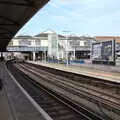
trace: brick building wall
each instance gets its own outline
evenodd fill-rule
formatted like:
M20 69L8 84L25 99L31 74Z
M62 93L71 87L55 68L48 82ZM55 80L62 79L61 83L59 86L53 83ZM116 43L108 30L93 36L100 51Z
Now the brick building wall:
M117 41L115 42L120 44L120 36L95 36L95 38L98 42L102 41L113 40Z

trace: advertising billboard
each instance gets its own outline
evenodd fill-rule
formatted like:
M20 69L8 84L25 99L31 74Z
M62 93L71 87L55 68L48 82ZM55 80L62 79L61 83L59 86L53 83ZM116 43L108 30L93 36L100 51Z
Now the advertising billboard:
M97 43L94 43L92 44L91 57L93 63L97 63L110 64L115 64L115 40L110 40L108 41L101 42Z

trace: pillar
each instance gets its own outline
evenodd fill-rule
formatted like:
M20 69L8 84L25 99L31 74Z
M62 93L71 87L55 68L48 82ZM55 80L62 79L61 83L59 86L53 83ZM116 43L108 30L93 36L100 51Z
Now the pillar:
M33 52L33 61L37 60L36 59L36 54L37 53Z
M3 57L3 52L1 52L1 57Z
M73 52L74 52L73 55L75 61L76 58L75 53L75 49Z

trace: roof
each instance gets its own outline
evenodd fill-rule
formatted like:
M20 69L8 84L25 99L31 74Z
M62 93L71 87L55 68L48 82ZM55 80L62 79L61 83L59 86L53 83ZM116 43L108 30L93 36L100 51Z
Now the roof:
M93 37L83 36L69 36L68 39L73 40L84 40L89 39L87 40L91 39L94 40L94 38Z
M48 31L42 32L48 34L52 34L57 33L51 29L46 30Z
M41 33L37 35L34 36L37 37L48 37L48 34L46 33Z
M66 37L60 34L58 34L58 37L64 38Z
M37 37L48 37L48 34L56 34L56 32L50 29L48 29L48 30L34 36Z
M41 8L50 0L0 0L0 51L5 51L7 46L9 42L14 36L17 32L31 17Z
M13 38L16 39L24 39L22 38L26 39L29 39L34 37L27 35L20 35Z
M118 43L120 43L120 36L95 36L95 39L98 41L103 41L110 40L114 40Z

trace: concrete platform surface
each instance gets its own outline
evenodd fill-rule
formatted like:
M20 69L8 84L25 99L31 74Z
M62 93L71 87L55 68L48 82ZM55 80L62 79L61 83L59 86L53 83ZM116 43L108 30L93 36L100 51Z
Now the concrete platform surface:
M98 65L92 64L94 65L90 64L92 65L88 64L76 64L68 65L68 66L64 64L50 63L46 62L34 61L27 61L27 62L35 64L38 64L49 67L61 70L75 73L80 74L81 74L93 77L100 78L106 80L115 82L120 83L120 67L104 65Z
M4 65L1 62L0 65L0 77L3 81L4 88L3 89L0 93L0 120L45 120L41 114L35 107L28 99L25 95L15 83L11 77L6 70Z
M11 120L8 118L10 118L9 114L8 103L6 98L5 91L3 88L0 92L0 119L3 120Z

